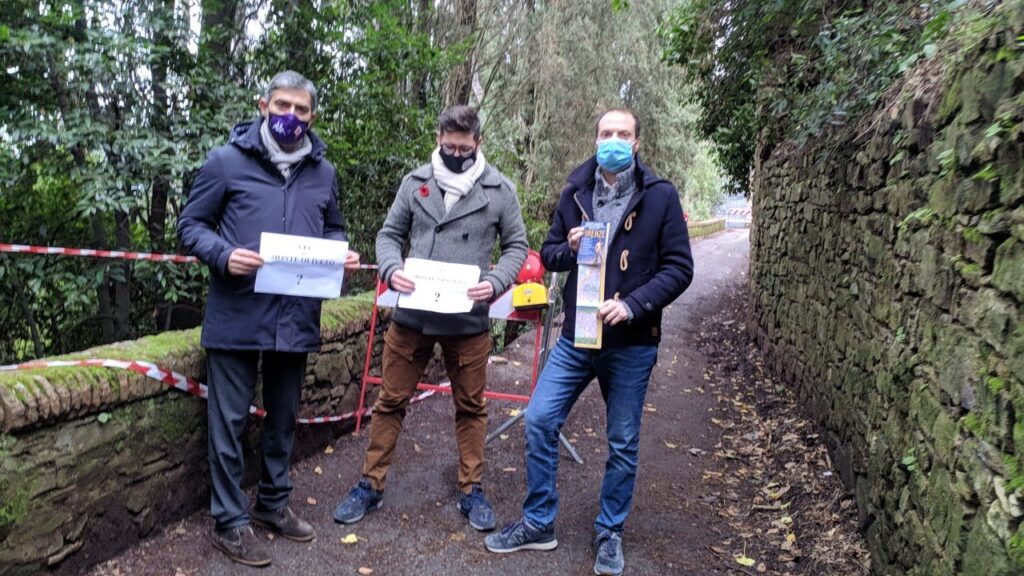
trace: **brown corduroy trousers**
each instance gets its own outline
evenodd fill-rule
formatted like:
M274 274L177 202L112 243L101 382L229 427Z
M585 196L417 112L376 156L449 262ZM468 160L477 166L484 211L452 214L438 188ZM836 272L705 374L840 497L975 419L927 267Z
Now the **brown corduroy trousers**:
M491 341L489 332L467 336L428 336L393 322L385 334L382 364L382 387L374 407L369 433L369 442L363 468L363 476L369 479L375 490L383 490L394 450L401 430L407 407L426 366L431 357L435 343L440 342L447 374L451 382L453 398L456 410L456 434L460 463L457 487L466 494L471 490L472 484L481 482L484 464L484 449L487 426L486 401L484 397L487 361L491 350Z

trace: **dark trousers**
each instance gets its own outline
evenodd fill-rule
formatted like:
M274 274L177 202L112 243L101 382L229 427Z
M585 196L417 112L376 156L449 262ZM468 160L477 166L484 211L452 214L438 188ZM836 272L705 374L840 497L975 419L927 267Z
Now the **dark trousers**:
M249 408L254 397L260 354L263 359L262 371L263 379L262 397L267 416L262 422L260 437L261 475L258 487L257 506L262 510L276 510L286 505L292 487L288 476L299 402L306 364L306 353L264 352L207 349L208 384L208 455L212 480L211 499L211 514L219 530L247 525L249 521L249 500L241 488L244 466L243 440L249 416Z

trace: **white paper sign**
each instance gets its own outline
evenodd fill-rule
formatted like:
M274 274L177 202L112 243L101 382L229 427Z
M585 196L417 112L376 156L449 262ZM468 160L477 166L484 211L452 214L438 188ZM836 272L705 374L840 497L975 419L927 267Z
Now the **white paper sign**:
M479 282L481 272L479 266L448 263L414 258L405 259L403 272L415 282L416 288L411 294L401 294L397 304L399 308L424 310L441 313L464 313L470 311L474 303L467 295L467 290Z
M257 271L254 292L329 299L339 297L343 281L344 263L348 250L348 242L316 238L263 232L261 236L260 254L265 264Z

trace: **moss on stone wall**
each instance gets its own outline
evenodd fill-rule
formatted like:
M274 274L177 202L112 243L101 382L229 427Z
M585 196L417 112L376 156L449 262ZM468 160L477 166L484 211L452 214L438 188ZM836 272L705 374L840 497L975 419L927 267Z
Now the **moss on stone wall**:
M1024 9L1019 1L969 16L936 59L910 71L876 114L826 142L777 147L755 172L751 278L757 335L775 372L794 383L834 440L842 475L855 491L877 574L1007 576L1024 573L1024 261Z
M0 575L35 574L51 566L87 558L94 563L131 545L159 525L191 513L207 503L206 406L201 400L170 389L165 384L135 373L99 367L68 367L0 373ZM363 296L326 302L324 306L321 351L310 355L300 412L304 416L323 416L353 411L358 400L372 299ZM102 358L150 361L203 381L205 377L204 357L197 330L166 333L84 351L58 359ZM317 451L325 441L352 428L350 422L329 426L324 433L301 435L311 447L297 439L297 455ZM383 314L373 348L375 359L379 357L387 316ZM249 434L256 445L258 421L254 419Z

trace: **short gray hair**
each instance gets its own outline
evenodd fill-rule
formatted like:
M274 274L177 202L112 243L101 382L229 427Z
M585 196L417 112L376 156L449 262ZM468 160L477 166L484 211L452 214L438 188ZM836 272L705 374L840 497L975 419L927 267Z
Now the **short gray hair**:
M309 93L311 98L311 110L315 111L317 107L317 90L314 84L300 73L290 70L286 70L275 75L268 84L265 91L264 97L269 102L274 91L280 89L294 89L303 90Z

